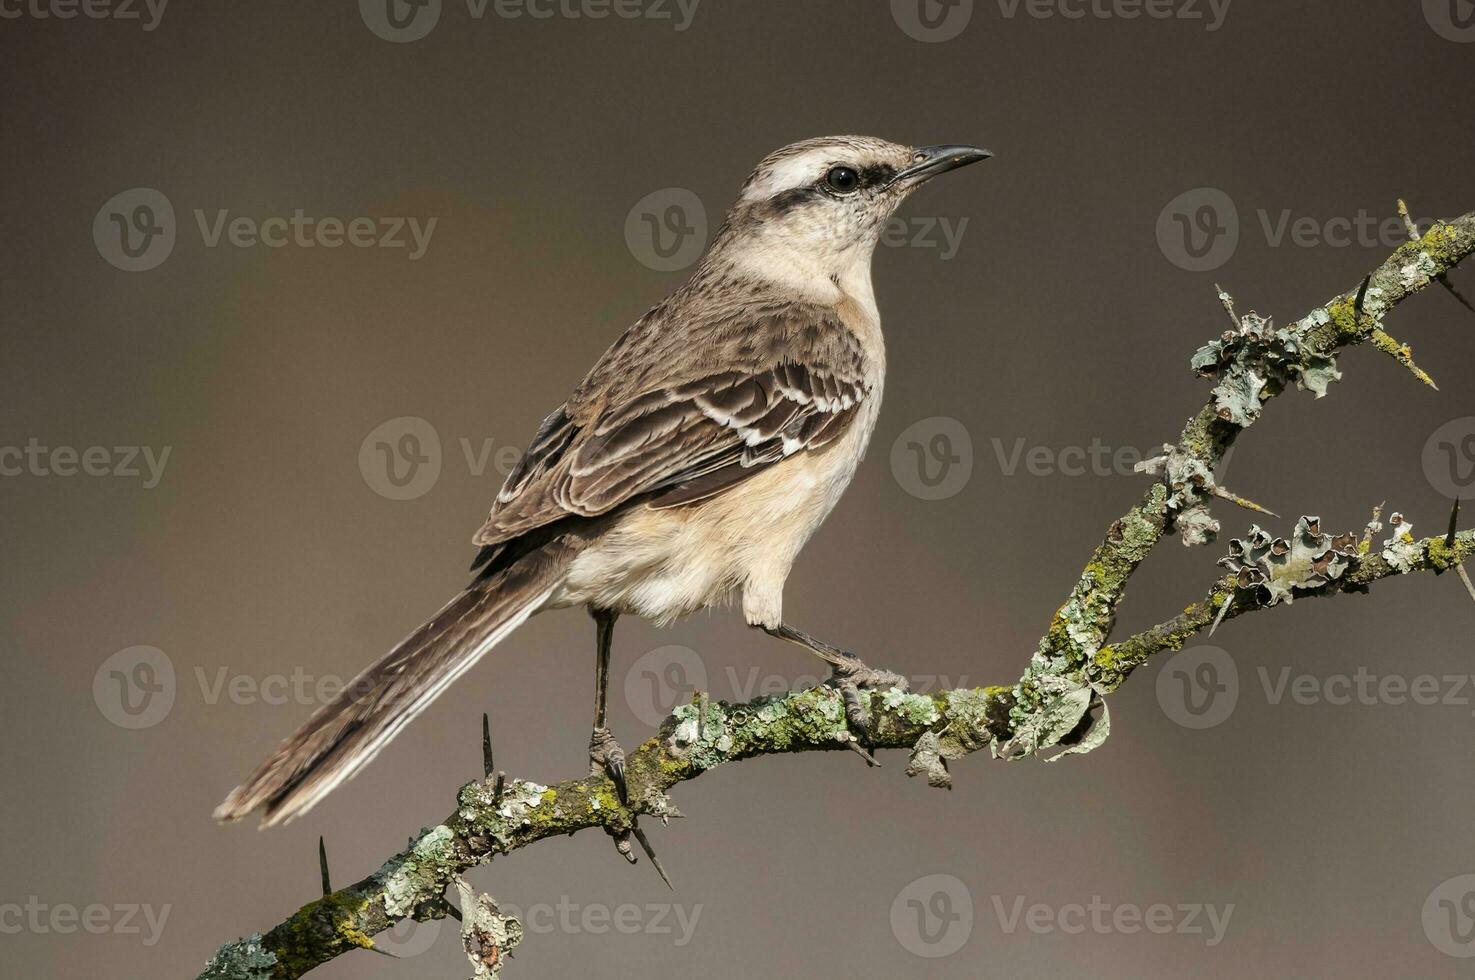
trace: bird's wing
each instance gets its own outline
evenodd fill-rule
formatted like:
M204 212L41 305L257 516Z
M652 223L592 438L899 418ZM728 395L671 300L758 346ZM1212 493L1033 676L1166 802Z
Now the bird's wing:
M675 328L658 307L609 350L568 403L549 415L501 490L488 519L473 540L482 546L495 546L569 516L597 517L637 497L658 508L690 503L719 494L766 467L795 454L823 449L844 433L864 402L873 395L862 345L832 308L778 304L731 311L698 324Z

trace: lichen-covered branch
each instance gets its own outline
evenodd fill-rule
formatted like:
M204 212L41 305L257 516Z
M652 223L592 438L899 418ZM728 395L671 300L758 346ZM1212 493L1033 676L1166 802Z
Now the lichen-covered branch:
M1051 751L1050 759L1091 750L1105 739L1110 728L1103 699L1146 660L1229 618L1303 597L1363 591L1383 578L1420 571L1443 572L1475 557L1475 529L1417 541L1396 514L1393 535L1379 547L1371 543L1377 517L1364 538L1326 536L1315 518L1303 518L1286 539L1255 528L1221 561L1229 570L1207 597L1169 620L1118 643L1108 643L1129 578L1164 536L1174 531L1188 544L1207 544L1220 528L1209 512L1210 502L1223 499L1265 512L1215 483L1214 472L1240 432L1254 422L1271 399L1293 385L1321 396L1340 377L1335 356L1342 347L1369 342L1423 379L1410 350L1387 334L1383 319L1397 304L1443 277L1475 249L1474 213L1435 226L1399 249L1360 285L1285 328L1255 314L1237 315L1228 294L1220 294L1234 328L1198 352L1192 365L1215 383L1207 403L1144 470L1156 478L1133 508L1112 524L1045 634L1018 684L917 694L895 689L862 693L871 719L867 748L910 750L909 772L940 788L951 785L947 762L988 747L993 756L1016 759ZM679 708L627 759L628 805L621 804L608 777L595 774L549 786L491 776L462 787L455 811L366 878L312 902L272 929L221 947L199 980L291 980L350 950L373 948L373 936L408 918L463 917L463 939L478 977L495 975L522 932L487 896L457 913L445 895L454 885L464 905L473 893L460 873L540 840L601 827L626 850L642 816L665 820L679 815L667 794L673 787L720 765L761 755L854 748L841 692L822 687L734 705L701 697Z
M1177 443L1168 447L1155 472L1160 475L1135 506L1111 525L1068 597L1056 613L1026 673L1015 689L1014 725L1027 730L1049 712L1053 703L1083 686L1114 687L1121 679L1103 674L1096 660L1111 633L1130 578L1164 535L1176 529L1186 545L1210 543L1220 526L1209 514L1209 503L1220 495L1213 473L1241 432L1257 420L1268 402L1292 385L1322 396L1331 382L1341 380L1335 357L1339 349L1368 342L1383 350L1384 318L1401 302L1440 280L1475 250L1475 212L1450 221L1437 222L1421 236L1401 246L1358 286L1336 297L1289 326L1277 329L1266 317L1236 315L1229 295L1220 293L1233 327L1194 356L1193 367L1216 382L1205 406L1185 424ZM1395 342L1394 358L1412 369L1412 351ZM1023 741L1014 748L1025 755L1052 743Z
M827 686L735 704L703 699L678 707L655 734L627 758L628 806L622 806L609 779L601 773L548 786L520 779L505 783L499 795L495 778L473 782L461 788L455 812L365 879L308 904L275 928L220 948L199 980L288 980L346 952L372 946L372 936L407 918L440 918L451 912L444 893L461 872L543 839L598 827L616 835L630 829L641 816L664 819L679 815L666 794L672 787L725 763L769 754L846 749L852 740L840 692ZM986 745L1006 733L999 698L1006 688L953 690L927 695L892 690L866 693L872 716L871 748L911 748L926 735L943 734L950 744Z
M457 810L365 879L304 906L276 928L223 946L198 980L291 980L348 951L372 947L372 936L407 918L440 918L452 912L445 895L463 871L538 841L597 827L616 835L633 828L642 815L664 820L680 815L667 795L672 788L718 766L761 755L845 749L851 738L840 692L825 686L737 704L701 699L679 707L628 759L629 806L621 806L607 776L593 775L548 786L518 779L504 784L499 796L495 778L473 782L460 789ZM946 762L988 747L1001 757L1017 734L1009 715L1015 699L1009 686L914 694L895 689L863 693L872 718L871 749L911 749L910 774L926 775L933 785L947 785ZM1095 659L1102 692L1112 690L1155 652L1179 649L1188 638L1213 625L1224 601L1233 602L1228 619L1264 607L1250 592L1235 593L1224 584L1171 620L1101 650ZM1304 596L1363 591L1381 579L1417 571L1445 571L1475 556L1475 529L1459 532L1452 547L1442 537L1405 542L1397 557L1371 552L1339 580ZM1052 714L1064 755L1090 742L1063 737L1090 715L1091 702L1084 698Z
M1191 605L1178 615L1122 641L1106 645L1094 657L1090 673L1098 687L1107 692L1118 688L1133 671L1156 653L1178 651L1188 640L1218 623L1266 607L1252 592L1236 589L1232 581L1222 581L1202 600ZM1448 571L1475 557L1475 530L1458 532L1453 546L1447 545L1444 537L1427 538L1413 544L1409 551L1412 557L1406 568L1379 553L1368 554L1344 577L1321 588L1299 594L1306 596L1324 596L1363 591L1374 582L1410 571Z

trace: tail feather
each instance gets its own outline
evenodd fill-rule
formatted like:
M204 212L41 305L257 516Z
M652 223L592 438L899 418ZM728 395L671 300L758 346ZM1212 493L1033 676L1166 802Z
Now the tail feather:
M568 549L555 541L528 554L496 573L477 580L381 659L363 671L335 700L322 707L215 810L214 817L222 821L234 821L263 808L262 827L281 825L303 814L341 783L351 778L451 683L478 661L488 650L533 614L556 587L569 558Z

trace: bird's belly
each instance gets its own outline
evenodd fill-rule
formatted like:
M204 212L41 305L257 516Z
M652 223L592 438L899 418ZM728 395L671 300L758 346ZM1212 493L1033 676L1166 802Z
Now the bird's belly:
M706 606L722 603L742 588L746 613L750 594L780 596L783 582L797 553L833 507L852 476L862 450L846 438L817 454L800 454L768 468L717 497L684 507L660 511L637 505L619 518L572 562L564 585L549 599L548 606L592 605L638 615L662 624Z

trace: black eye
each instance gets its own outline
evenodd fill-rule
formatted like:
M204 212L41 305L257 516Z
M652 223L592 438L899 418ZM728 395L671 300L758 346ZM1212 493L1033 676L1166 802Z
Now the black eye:
M825 181L828 187L837 193L846 194L852 193L858 189L860 184L859 174L853 168L842 166L837 166L828 171L825 177Z

